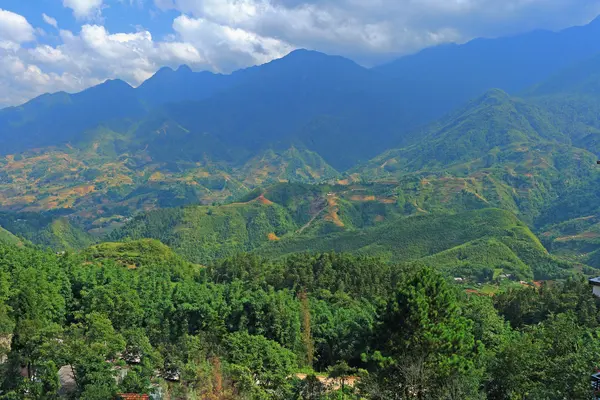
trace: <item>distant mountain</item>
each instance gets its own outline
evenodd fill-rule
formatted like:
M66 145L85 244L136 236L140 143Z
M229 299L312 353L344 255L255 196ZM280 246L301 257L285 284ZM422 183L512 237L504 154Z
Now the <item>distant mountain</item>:
M549 114L553 116L552 123L570 137L574 145L587 149L600 155L600 93L600 52L594 56L581 62L576 63L558 72L547 79L529 88L521 93L524 98L548 110Z
M524 91L522 95L528 97L535 97L565 95L581 95L600 96L600 51L590 57L567 66L566 68L562 69Z
M0 155L19 153L34 148L61 145L73 140L77 140L88 130L102 124L111 126L115 129L126 129L128 125L126 119L138 119L147 113L147 109L138 98L135 89L124 82L119 80L111 80L76 94L68 94L63 92L41 96L21 106L8 108L0 110Z
M403 89L403 93L408 94L406 104L413 104L416 112L424 120L444 114L491 88L499 88L511 94L515 94L563 69L576 62L587 59L600 51L600 42L596 41L600 34L600 17L585 26L569 28L559 32L537 31L506 38L488 39L476 39L463 45L448 44L426 49L416 54L404 57L373 70L392 79L397 87Z
M523 145L529 145L546 141L558 143L569 143L569 138L552 125L552 116L545 110L512 97L500 90L492 90L463 107L423 130L423 139L417 144L397 150L391 150L374 159L371 163L374 167L391 172L412 172L423 170L449 169L456 165L473 164L477 167L490 167L507 150Z
M337 169L345 169L355 164L357 160L366 160L397 141L400 131L394 123L398 111L394 105L394 97L377 75L347 59L310 51L301 50L292 53L286 57L261 66L239 71L231 76L239 80L236 85L203 101L168 104L164 114L154 118L137 130L137 134L144 135L166 124L172 129L182 128L190 134L180 135L171 130L163 140L173 140L169 146L189 150L183 157L197 158L197 146L185 146L190 143L201 143L205 149L208 145L217 155L227 151L229 156L243 159L251 158L257 152L269 147L287 148L291 145L300 145L318 153L330 164Z
M87 132L102 126L123 134L133 132L141 147L148 145L154 158L173 158L196 162L206 155L214 159L243 163L268 148L286 149L293 145L302 146L317 153L336 169L345 170L369 159L388 148L402 146L419 141L419 131L415 129L493 88L499 88L513 94L549 77L561 69L600 52L600 45L595 39L600 32L600 21L595 21L587 26L571 28L560 32L534 32L509 38L475 40L464 45L446 45L424 50L419 53L370 70L366 69L347 59L306 50L298 50L281 59L226 75L192 71L185 65L176 70L164 68L135 90L122 81L110 81L77 94L60 93L42 96L21 106L0 110L0 154L6 155L49 146L62 146L87 136ZM157 130L166 133L155 141Z
M207 71L194 73L188 66L182 66L175 71L168 67L163 67L152 77L139 86L136 91L137 96L150 106L158 106L165 103L187 101L197 101L209 98L216 93L232 86L236 80L230 76L212 73Z

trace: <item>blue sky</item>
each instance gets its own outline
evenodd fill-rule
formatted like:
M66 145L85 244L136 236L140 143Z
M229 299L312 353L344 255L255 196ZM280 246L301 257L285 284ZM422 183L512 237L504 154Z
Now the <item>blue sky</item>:
M196 70L208 70L227 73L239 68L262 63L278 58L297 48L306 48L347 56L365 65L372 65L437 44L449 42L464 42L476 37L493 37L515 34L535 29L559 29L587 23L600 13L600 0L0 0L0 107L19 104L40 94L62 90L75 92L112 78L121 78L136 87L162 66L176 67L184 63Z

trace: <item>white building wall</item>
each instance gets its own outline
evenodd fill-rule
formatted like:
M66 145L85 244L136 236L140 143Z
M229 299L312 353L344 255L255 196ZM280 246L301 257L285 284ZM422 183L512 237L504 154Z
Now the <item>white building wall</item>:
M593 293L595 296L600 297L600 286L593 286Z

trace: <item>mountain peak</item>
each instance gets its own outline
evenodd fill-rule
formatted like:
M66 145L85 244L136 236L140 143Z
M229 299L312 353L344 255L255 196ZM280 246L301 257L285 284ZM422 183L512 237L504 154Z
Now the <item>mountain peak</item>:
M89 88L79 93L74 95L97 93L101 92L103 93L119 91L126 91L133 90L133 87L126 82L120 79L109 79L104 82L98 85Z
M120 79L109 79L105 81L104 84L105 85L113 87L126 87L131 88L131 85L130 85L126 82Z
M279 60L292 60L296 62L318 61L325 60L343 60L351 63L355 63L354 62L341 56L331 55L317 51L313 50L303 49L296 49L291 52Z
M171 67L165 66L163 67L162 67L153 75L156 76L163 75L173 73L174 71Z
M496 89L491 89L487 91L482 95L473 101L471 105L477 104L490 106L494 106L511 102L511 98L509 94L504 91L500 89L494 88Z
M485 99L488 98L492 98L504 100L510 100L510 97L511 98L509 94L503 90L498 88L492 88L485 92L483 96L481 98Z
M192 69L187 65L184 64L184 65L179 66L179 67L176 72L179 73L193 73Z
M329 56L326 54L318 51L302 48L298 49L296 49L292 51L286 56L283 58L288 57L298 57L319 56Z

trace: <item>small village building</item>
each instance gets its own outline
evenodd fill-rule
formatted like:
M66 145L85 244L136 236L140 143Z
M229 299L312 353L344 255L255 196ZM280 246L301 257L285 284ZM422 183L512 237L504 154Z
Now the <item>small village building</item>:
M589 283L593 288L593 293L596 297L600 297L600 277L595 277L597 278L593 278L589 279Z
M121 394L118 394L119 398L123 400L149 400L149 395L145 394L144 394L125 393Z

